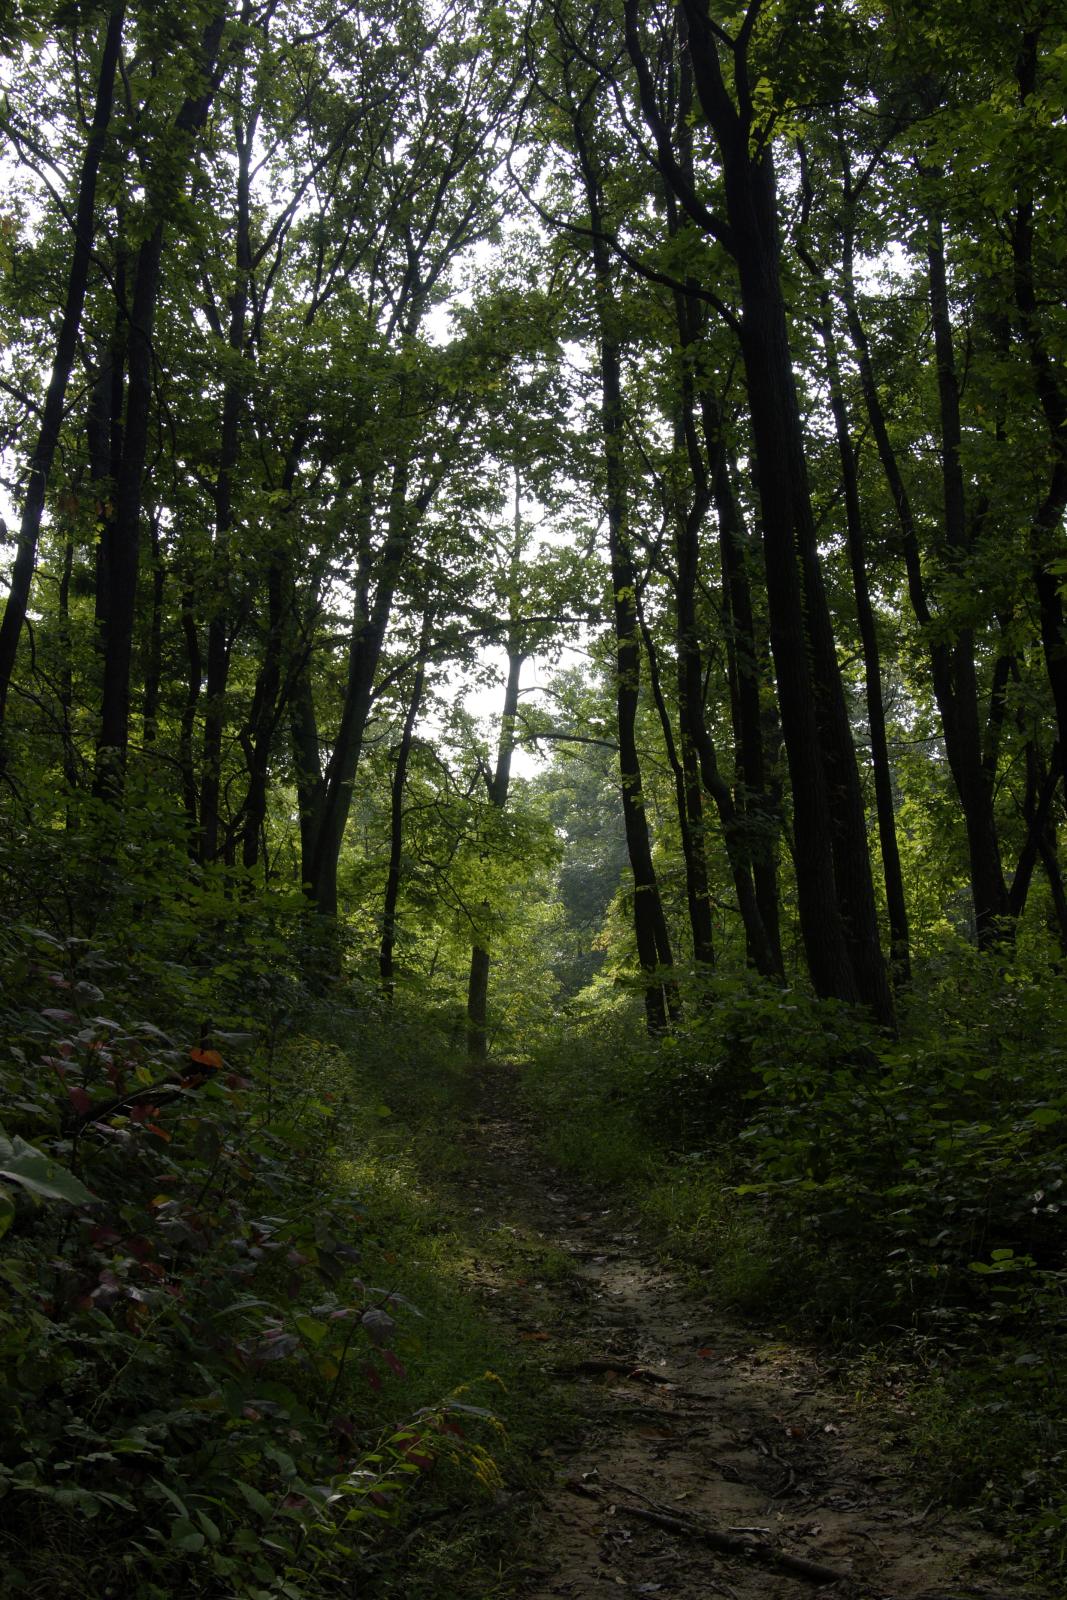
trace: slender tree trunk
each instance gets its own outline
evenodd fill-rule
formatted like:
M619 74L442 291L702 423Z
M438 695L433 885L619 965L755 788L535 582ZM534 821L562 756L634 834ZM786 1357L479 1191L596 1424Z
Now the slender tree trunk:
M992 787L982 761L974 635L970 626L960 626L951 650L955 732L961 797L967 833L978 942L984 948L999 942L1008 934L1008 897L1002 869ZM928 224L929 291L939 398L945 537L951 569L964 578L969 545L961 452L962 438L959 397L948 296L946 264L940 220L934 216Z
M522 665L527 657L520 647L518 627L513 621L508 640L508 668L495 768L487 783L488 798L491 806L501 814L506 808L510 784L511 766L515 743L515 727ZM467 995L467 1054L472 1059L484 1059L487 1052L487 1004L491 959L488 935L484 932L472 946Z
M248 787L239 820L242 846L242 864L247 869L255 868L259 858L259 849L267 812L270 754L278 723L283 714L290 687L283 680L286 613L284 594L288 588L281 561L276 558L271 561L267 581L268 625L263 657L256 681L252 705L243 739L248 775Z
M677 432L687 458L693 489L692 505L675 507L675 594L680 743L682 748L681 772L685 794L700 796L700 781L711 796L719 816L745 934L748 959L763 976L778 976L781 969L780 956L765 926L756 889L744 799L739 802L721 775L706 717L703 664L696 606L699 559L699 537L704 518L715 496L711 481L718 476L720 441L716 436L710 475L697 436L695 395L685 353L695 341L698 324L696 300L679 294L674 299L683 359L680 409ZM755 731L760 785L762 781L762 744L757 720ZM710 907L704 866L703 897L706 903L707 935L710 941ZM715 403L705 395L701 418L706 424ZM700 807L701 861L703 857L703 811ZM735 711L740 705L740 693L733 695ZM755 710L758 718L758 687Z
M152 390L152 334L160 280L164 225L160 220L138 251L128 344L127 396L122 459L115 489L114 515L106 529L108 581L108 599L100 729L98 742L95 793L118 799L123 789L129 733L130 683L140 545L140 520Z
M78 772L72 725L73 695L73 641L69 606L74 554L74 536L71 530L66 536L58 597L59 613L59 641L61 656L59 672L59 697L62 716L64 776L68 791L72 794L78 783Z
M348 673L341 719L324 781L311 862L310 885L315 908L326 917L337 916L337 869L373 693L374 682L395 591L409 546L414 516L407 499L409 465L405 455L394 464L385 548L377 565L376 581L372 602L358 604L350 643ZM369 503L364 514L369 517Z
M94 113L81 165L75 213L75 230L63 312L37 440L31 459L10 587L0 627L0 764L3 760L2 736L9 688L35 568L38 540L46 495L63 418L67 388L75 358L93 248L97 175L110 121L125 11L124 0L111 0L97 80Z
M197 708L203 684L203 664L195 608L195 600L191 589L186 588L182 597L181 621L186 650L186 692L182 712L179 739L179 761L181 770L184 807L189 828L190 849L195 853L199 811L199 797L196 779L193 746Z
M251 160L259 113L253 113L246 126L241 116L234 120L234 140L237 166L235 287L230 297L230 317L227 335L229 360L222 404L219 462L214 489L215 533L211 559L211 596L208 632L206 699L202 762L200 859L207 863L218 856L220 844L220 803L227 688L233 640L232 625L228 610L231 557L230 541L234 522L234 475L239 460L246 381L244 372L247 314L252 274L251 219Z
M781 806L768 789L765 753L766 741L761 693L766 651L757 640L748 567L748 546L742 514L734 489L719 410L708 394L701 397L702 426L712 467L713 499L716 507L723 586L727 657L731 687L731 711L740 780L736 803L754 883L756 906L769 949L769 971L776 976L784 971L780 936L777 858ZM758 967L754 948L751 957Z
M325 785L321 769L319 732L310 674L306 662L297 672L289 704L289 720L298 807L301 848L301 883L309 895L312 891L315 847L320 828Z
M686 879L687 904L694 962L709 969L715 965L715 953L711 895L707 860L703 792L697 751L698 735L692 724L692 706L686 695L688 672L682 646L679 642L678 679L678 739L676 744L661 681L655 645L639 605L639 617L648 665L650 687L660 720L668 761L673 773Z
M864 665L865 687L879 833L890 935L892 968L898 984L910 982L910 935L896 827L894 795L883 698L878 634L867 571L866 540L860 498L856 455L852 440L833 326L829 291L823 286L819 291L819 333L823 347L842 474L848 550ZM814 276L819 277L815 262L807 262Z
M158 714L162 665L162 626L166 573L161 546L159 520L157 515L152 524L152 606L145 671L142 715L143 741L146 746L156 741L158 730Z
M639 966L642 970L646 1023L650 1033L664 1032L675 1003L671 985L662 975L673 966L673 956L653 863L636 738L636 718L639 698L641 645L636 606L636 577L628 524L628 500L625 473L621 357L611 260L604 234L602 196L581 111L575 110L572 125L593 228L591 247L596 287L601 389L601 428L603 440L615 641L616 716L624 829L634 886L633 918Z
M379 970L383 994L391 1004L395 990L395 971L394 956L396 937L397 913L403 861L403 803L414 732L421 706L425 683L426 655L433 615L428 609L423 618L417 664L399 741L391 786L390 821L390 853L383 907L382 930L379 954Z

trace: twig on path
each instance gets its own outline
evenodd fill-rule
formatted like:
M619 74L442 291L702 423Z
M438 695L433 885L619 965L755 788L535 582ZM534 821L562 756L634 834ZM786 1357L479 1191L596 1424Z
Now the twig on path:
M697 1540L725 1553L752 1558L795 1576L824 1585L843 1582L846 1574L822 1564L784 1551L769 1542L740 1534L729 1533L687 1516L672 1508L658 1508L655 1502L642 1506L613 1501L615 1512L642 1520L684 1537ZM569 1488L594 1498L598 1493L596 1486L575 1482ZM648 1496L629 1486L615 1485L626 1493L648 1501Z
M591 1375L612 1373L620 1377L652 1384L673 1384L672 1379L640 1364L607 1356L590 1356L570 1364L557 1366L555 1370L562 1375Z

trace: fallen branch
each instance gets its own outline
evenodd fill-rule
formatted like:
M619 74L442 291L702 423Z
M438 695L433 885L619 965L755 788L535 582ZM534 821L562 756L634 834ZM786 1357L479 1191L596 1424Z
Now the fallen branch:
M805 1558L792 1555L765 1541L728 1533L688 1519L640 1507L616 1502L617 1511L706 1544L725 1553L753 1558L791 1574L824 1585L844 1581L845 1573Z
M846 1575L834 1568L784 1551L767 1541L721 1530L671 1511L663 1511L612 1500L614 1512L635 1518L687 1538L694 1539L726 1554L751 1558L784 1572L822 1585L833 1584L844 1581ZM567 1486L571 1491L593 1498L602 1498L603 1491L591 1483L572 1479ZM640 1491L626 1489L627 1493L640 1494Z

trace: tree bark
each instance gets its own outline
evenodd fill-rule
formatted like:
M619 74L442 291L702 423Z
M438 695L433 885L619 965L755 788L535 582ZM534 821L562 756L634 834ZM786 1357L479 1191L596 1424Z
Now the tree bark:
M67 388L75 359L93 249L97 176L110 121L125 12L125 0L111 0L98 73L94 113L80 169L73 244L63 312L37 440L31 459L10 587L0 627L0 764L3 760L3 733L7 698L34 573L43 510L63 418Z
M816 540L780 270L778 221L772 151L754 127L745 38L732 51L739 98L736 105L723 80L717 45L703 0L683 0L697 95L719 146L726 197L726 219L707 214L707 223L734 257L738 272L742 315L740 332L762 511L772 651L793 793L795 861L800 922L809 969L818 994L867 1004L884 1023L892 1024L892 999L879 939L862 796ZM663 174L677 186L677 169L664 138L651 75L640 44L636 0L626 0L627 43L638 74L643 110L656 134ZM679 196L691 206L692 192L683 187Z
M395 970L394 955L396 939L397 913L403 861L403 803L414 732L421 706L425 683L426 656L433 614L428 610L424 615L420 635L420 645L411 692L406 709L392 777L390 796L390 853L383 907L382 928L379 955L379 970L383 994L391 1004L395 990Z
M820 281L818 289L818 330L823 349L842 476L849 560L864 664L865 687L879 833L890 936L891 962L895 980L901 985L910 982L910 935L896 827L894 795L883 698L878 634L867 571L866 540L860 497L856 454L852 439L834 331L829 289ZM815 262L802 251L814 279L822 277Z
M642 971L646 1024L650 1033L664 1032L676 1003L670 981L664 975L674 966L671 945L653 864L636 737L636 718L639 699L641 646L636 605L636 576L628 524L628 502L624 457L624 421L621 372L621 347L616 328L619 312L614 300L612 266L604 234L603 206L600 185L580 111L576 108L571 122L592 225L591 250L595 281L601 388L600 420L603 446L615 641L616 718L625 837L634 884L633 919L639 966Z
M94 790L99 795L118 800L124 788L129 734L131 664L140 550L140 523L152 395L153 329L159 294L168 204L177 186L184 182L185 162L148 181L155 223L138 250L128 335L126 398L121 456L114 491L114 513L105 531L109 574L101 711ZM215 94L217 62L225 21L224 10L207 23L201 39L196 66L200 80L196 93L186 97L173 126L179 147L183 152L203 126Z

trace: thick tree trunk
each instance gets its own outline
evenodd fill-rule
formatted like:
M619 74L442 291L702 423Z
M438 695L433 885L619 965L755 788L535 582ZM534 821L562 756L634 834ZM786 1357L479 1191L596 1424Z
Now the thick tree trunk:
M129 734L131 666L140 550L140 524L152 394L152 338L159 293L168 206L184 183L185 161L170 158L166 170L149 177L149 192L156 221L138 251L128 334L127 379L122 448L114 489L114 513L105 532L109 577L101 710L94 789L97 794L118 800L124 785ZM182 157L207 118L216 90L217 63L226 17L223 10L205 26L197 54L198 92L186 98L175 121L174 132Z
M704 207L680 168L658 104L655 82L641 43L638 0L626 0L626 43L638 77L642 108L654 136L661 172L700 225L732 254L738 270L741 305L740 334L761 500L772 650L793 793L794 853L801 930L812 980L818 994L865 1003L887 1024L892 1024L892 997L880 946L862 795L816 540L780 269L778 222L772 149L755 127L748 55L753 10L730 50L737 98L727 89L705 0L682 0L686 38L698 99L718 144L725 190L725 219Z
M801 930L813 982L819 994L866 1003L884 1021L891 1021L892 1007L878 935L862 799L811 512L801 425L777 261L777 224L769 153L757 168L736 156L727 162L727 187L741 283L744 322L742 340L762 510L772 649L793 795L795 861Z
M110 121L125 11L124 0L112 0L98 72L94 113L81 165L75 213L74 238L62 317L37 440L31 459L10 587L0 627L0 736L4 725L6 703L35 568L38 541L46 494L62 423L67 389L75 358L93 248L97 175ZM0 737L0 763L4 759Z

